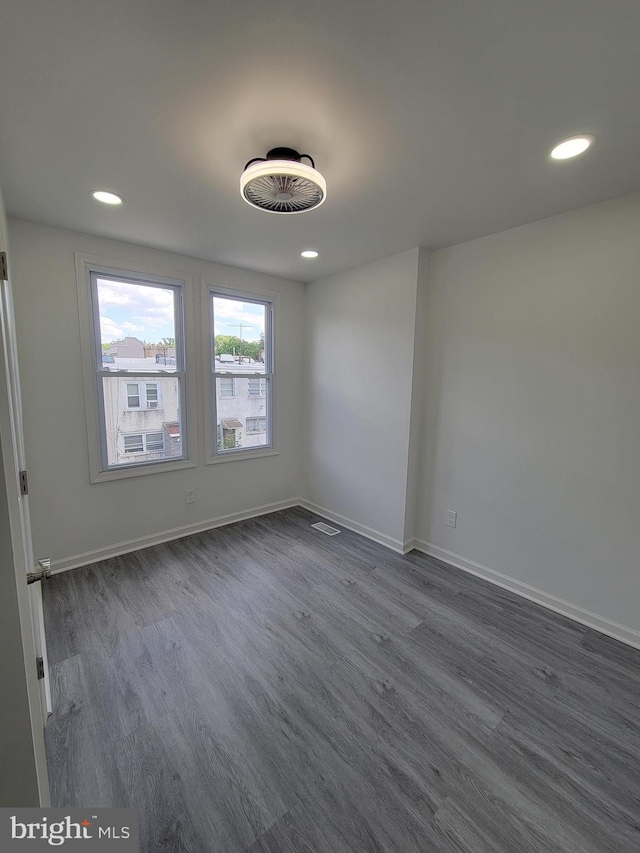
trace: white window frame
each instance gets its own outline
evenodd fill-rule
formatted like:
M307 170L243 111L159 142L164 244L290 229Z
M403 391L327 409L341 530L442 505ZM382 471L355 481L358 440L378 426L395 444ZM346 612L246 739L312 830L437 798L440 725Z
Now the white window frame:
M205 376L209 377L205 387L205 433L207 437L208 453L206 464L218 464L240 459L245 460L279 454L277 422L276 345L276 329L279 294L266 291L249 291L216 283L203 279L203 305L202 316L204 340L209 340L209 350L205 355ZM265 445L223 450L218 450L218 426L219 420L216 402L216 378L230 378L231 374L220 369L224 365L216 362L215 353L213 296L235 299L245 302L251 302L265 306L265 372L258 374L250 372L233 372L233 379L261 378L266 381L267 392L264 398L267 402L267 441Z
M164 431L162 429L143 433L123 433L123 449L124 453L130 452L126 448L126 439L140 436L142 448L141 450L131 451L133 454L152 453L164 452L166 446L165 441ZM150 449L148 447L148 437L151 435L160 435L162 439L162 447Z
M259 398L264 398L266 395L266 383L262 376L256 377L250 377L247 384L247 393L248 397L252 399ZM259 389L257 394L251 392L251 382L259 382Z
M142 433L137 433L133 434L123 434L123 451L125 454L129 452L137 454L141 454L145 452L144 438ZM132 451L129 450L127 446L127 440L130 440L134 438L138 438L139 435L140 441L139 448Z
M161 384L157 381L153 381L151 382L147 381L144 383L145 387L145 391L144 395L146 404L145 408L148 410L162 410L161 391ZM149 385L155 385L156 393L155 401L155 405L150 404L148 389Z
M84 391L87 428L89 475L92 483L115 480L195 467L197 456L197 395L189 391L195 386L195 307L193 299L193 277L187 273L151 267L76 252L75 257ZM176 323L176 372L159 375L177 379L179 384L181 425L181 456L144 461L108 467L106 453L106 434L102 385L103 377L119 378L125 382L158 384L158 408L161 408L159 376L154 373L133 373L111 369L103 371L101 342L99 331L99 311L95 281L95 277L107 277L152 286L173 288ZM143 406L126 411L144 410Z
M218 378L222 380L226 380L231 382L231 393L229 394L219 395L229 399L236 397L236 391L235 376L224 375L226 376L219 376Z
M131 411L162 410L160 383L155 379L151 381L143 379L137 379L134 381L125 381L125 393L124 395L127 400L127 405L126 410ZM153 406L149 406L149 400L147 388L148 385L156 385L156 401L157 405ZM129 406L129 396L137 396L139 401L139 406ZM130 395L128 392L128 386L135 385L139 388L136 395ZM144 400L144 406L142 403Z
M247 416L245 423L245 431L247 435L253 435L265 433L267 425L266 423L267 419L266 416ZM254 421L258 422L258 427L260 427L260 422L263 421L265 422L265 428L263 429L260 428L256 429L249 429L249 421Z

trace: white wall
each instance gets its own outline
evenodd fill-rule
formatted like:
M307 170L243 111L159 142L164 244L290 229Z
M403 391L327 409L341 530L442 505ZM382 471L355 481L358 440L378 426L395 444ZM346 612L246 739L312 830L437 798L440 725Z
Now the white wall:
M636 631L640 630L640 195L633 195L433 253L425 324L427 334L425 439L421 478L418 537ZM458 511L458 527L454 530L444 525L445 509Z
M640 197L636 194L431 254L419 248L306 286L300 285L200 261L23 222L11 222L20 349L37 556L49 553L56 559L298 495L399 549L414 537L433 548L499 573L525 594L529 587L561 600L628 629L640 631L640 524L640 456L638 444L640 417ZM278 398L283 455L91 486L88 475L73 262L74 250L190 271L245 288L279 290L282 295L278 345ZM459 512L456 530L444 525L445 509ZM197 504L185 506L183 490L196 487Z
M423 450L424 414L426 387L424 376L427 350L427 326L425 321L428 309L428 294L430 270L430 253L421 247L418 251L418 262L416 288L416 299L414 311L414 337L412 387L411 391L410 432L408 450L406 479L407 485L407 493L404 526L403 550L410 550L417 533L418 511L421 489L421 462Z
M77 563L76 557L97 550L96 557L121 543L272 503L294 499L300 495L303 439L301 401L303 373L304 286L298 283L128 244L17 220L9 220L14 287L35 550L36 557L51 556L55 567ZM90 484L81 366L74 252L91 254L132 264L147 265L200 275L220 285L260 293L262 289L280 294L276 349L277 389L277 427L281 454L260 459L241 460L109 482ZM183 493L188 488L196 488L197 503L186 506ZM199 452L204 459L204 436L199 422Z
M408 496L407 467L410 450L410 437L416 307L421 251L416 249L312 283L307 288L308 387L309 445L307 496L312 504L329 510L339 521L339 516L380 533L393 547L403 547Z
M16 464L14 459L7 368L12 332L10 312L10 285L3 281L0 302L0 520L0 687L2 694L0 705L0 807L49 805L46 778L38 779L38 764L45 775L44 747L35 674L35 653L30 617L24 560L19 556L21 533L19 517ZM4 207L0 196L0 251L8 251L10 266L13 258L7 246ZM39 720L32 728L32 717Z

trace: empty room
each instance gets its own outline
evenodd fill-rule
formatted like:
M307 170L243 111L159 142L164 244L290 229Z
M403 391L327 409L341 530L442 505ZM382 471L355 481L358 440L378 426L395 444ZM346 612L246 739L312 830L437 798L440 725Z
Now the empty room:
M213 2L198 0L0 0L0 528L1 570L0 837L2 850L84 844L154 853L633 853L640 850L640 117L640 4L635 0L460 0Z

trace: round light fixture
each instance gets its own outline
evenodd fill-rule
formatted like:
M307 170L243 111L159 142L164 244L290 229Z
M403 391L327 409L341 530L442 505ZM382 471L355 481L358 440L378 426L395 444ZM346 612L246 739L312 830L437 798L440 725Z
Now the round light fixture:
M120 205L124 203L124 198L121 196L109 191L103 190L94 190L91 194L94 199L105 204L112 205Z
M316 258L320 255L319 254L318 252L314 250L303 250L300 255L304 258L310 258L308 259Z
M283 214L295 214L315 209L323 203L326 197L326 182L322 174L315 169L315 164L311 155L301 154L291 148L279 147L270 150L265 158L254 158L247 163L241 176L240 187L243 198L251 205L261 210ZM302 158L306 158L311 162L311 166L301 162Z
M583 135L575 136L565 139L553 148L550 155L553 159L560 160L568 159L579 155L588 149L595 141L594 135Z

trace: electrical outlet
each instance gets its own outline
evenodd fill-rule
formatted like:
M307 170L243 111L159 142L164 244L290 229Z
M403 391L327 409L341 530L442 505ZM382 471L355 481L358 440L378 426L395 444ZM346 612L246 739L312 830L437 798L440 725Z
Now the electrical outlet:
M457 511L446 510L446 525L456 529L457 521Z
M189 489L185 491L185 502L188 504L196 502L195 489Z

